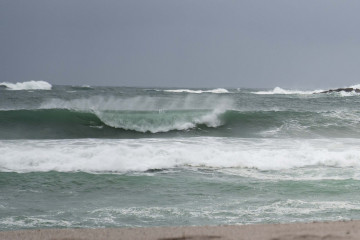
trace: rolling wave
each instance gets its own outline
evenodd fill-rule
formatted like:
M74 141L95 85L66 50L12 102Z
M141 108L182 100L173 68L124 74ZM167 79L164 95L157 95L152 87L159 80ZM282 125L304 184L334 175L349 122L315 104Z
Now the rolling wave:
M106 110L86 111L63 109L36 109L32 110L10 110L0 111L0 139L81 138L107 138L169 136L164 133L185 136L221 136L246 138L250 137L271 138L285 138L294 137L307 138L330 137L353 137L358 138L360 134L360 121L359 123L360 112L334 112L308 112L286 111L248 111L203 109L142 111L134 110Z
M158 111L91 111L80 111L64 109L36 109L34 110L14 110L0 111L0 138L4 139L31 138L29 139L54 138L70 138L93 137L97 138L108 137L116 137L136 135L139 133L157 133L175 131L186 131L197 127L216 128L222 124L219 118L220 112L209 110L196 110Z
M8 90L50 90L52 89L52 85L49 83L45 81L36 81L32 80L32 81L21 82L15 83L4 82L0 83L0 86L2 86L6 88Z
M205 125L208 127L217 127L222 124L218 117L219 112L208 110L161 110L157 111L99 111L95 114L100 118L102 122L109 126L126 130L132 130L145 133L146 132L156 133L163 132L168 132L174 130L187 130L195 128L198 125Z

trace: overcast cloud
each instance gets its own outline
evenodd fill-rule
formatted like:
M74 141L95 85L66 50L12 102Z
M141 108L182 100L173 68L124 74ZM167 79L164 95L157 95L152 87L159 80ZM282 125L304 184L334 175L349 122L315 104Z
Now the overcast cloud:
M360 83L360 1L320 0L233 0L60 0L0 0L0 81L19 82L33 80L44 80L54 84L172 87L271 87L279 86L286 88L325 88L346 86Z

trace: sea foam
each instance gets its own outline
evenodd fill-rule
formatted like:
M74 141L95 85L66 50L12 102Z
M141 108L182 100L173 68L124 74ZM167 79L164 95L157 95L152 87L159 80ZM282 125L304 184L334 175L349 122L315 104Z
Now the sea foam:
M4 86L9 90L51 90L52 86L51 84L45 81L36 81L32 80L32 81L21 82L15 83L4 82L0 83L0 86Z
M87 172L114 172L118 173L136 171L142 172L153 169L165 169L191 167L210 168L243 168L265 170L278 170L320 166L337 167L360 167L360 140L353 139L311 140L301 140L263 139L231 139L198 137L200 138L182 139L137 139L109 140L106 139L60 140L0 141L0 150L2 154L0 161L0 171L17 172L55 171L64 172L82 171Z

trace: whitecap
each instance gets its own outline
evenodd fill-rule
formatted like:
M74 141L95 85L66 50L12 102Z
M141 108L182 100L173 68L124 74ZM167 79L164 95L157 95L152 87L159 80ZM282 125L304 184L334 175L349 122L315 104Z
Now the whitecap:
M45 81L36 81L32 80L32 81L21 82L15 83L4 82L0 83L0 86L4 86L9 90L50 90L52 89L52 85L49 83Z
M308 91L292 90L288 90L278 87L276 87L272 90L267 91L263 91L251 92L254 94L266 95L281 94L302 94L304 95L318 93L322 92L324 90L316 90Z

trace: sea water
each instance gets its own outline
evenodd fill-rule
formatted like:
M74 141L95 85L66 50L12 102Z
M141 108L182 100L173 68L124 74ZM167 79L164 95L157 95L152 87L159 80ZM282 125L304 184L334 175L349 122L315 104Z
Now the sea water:
M303 91L276 89L206 89L144 88L77 86L55 86L43 81L33 81L18 84L0 83L0 230L10 230L40 228L64 228L131 227L238 224L296 222L360 219L360 103L360 95L355 93L323 93L319 90Z

